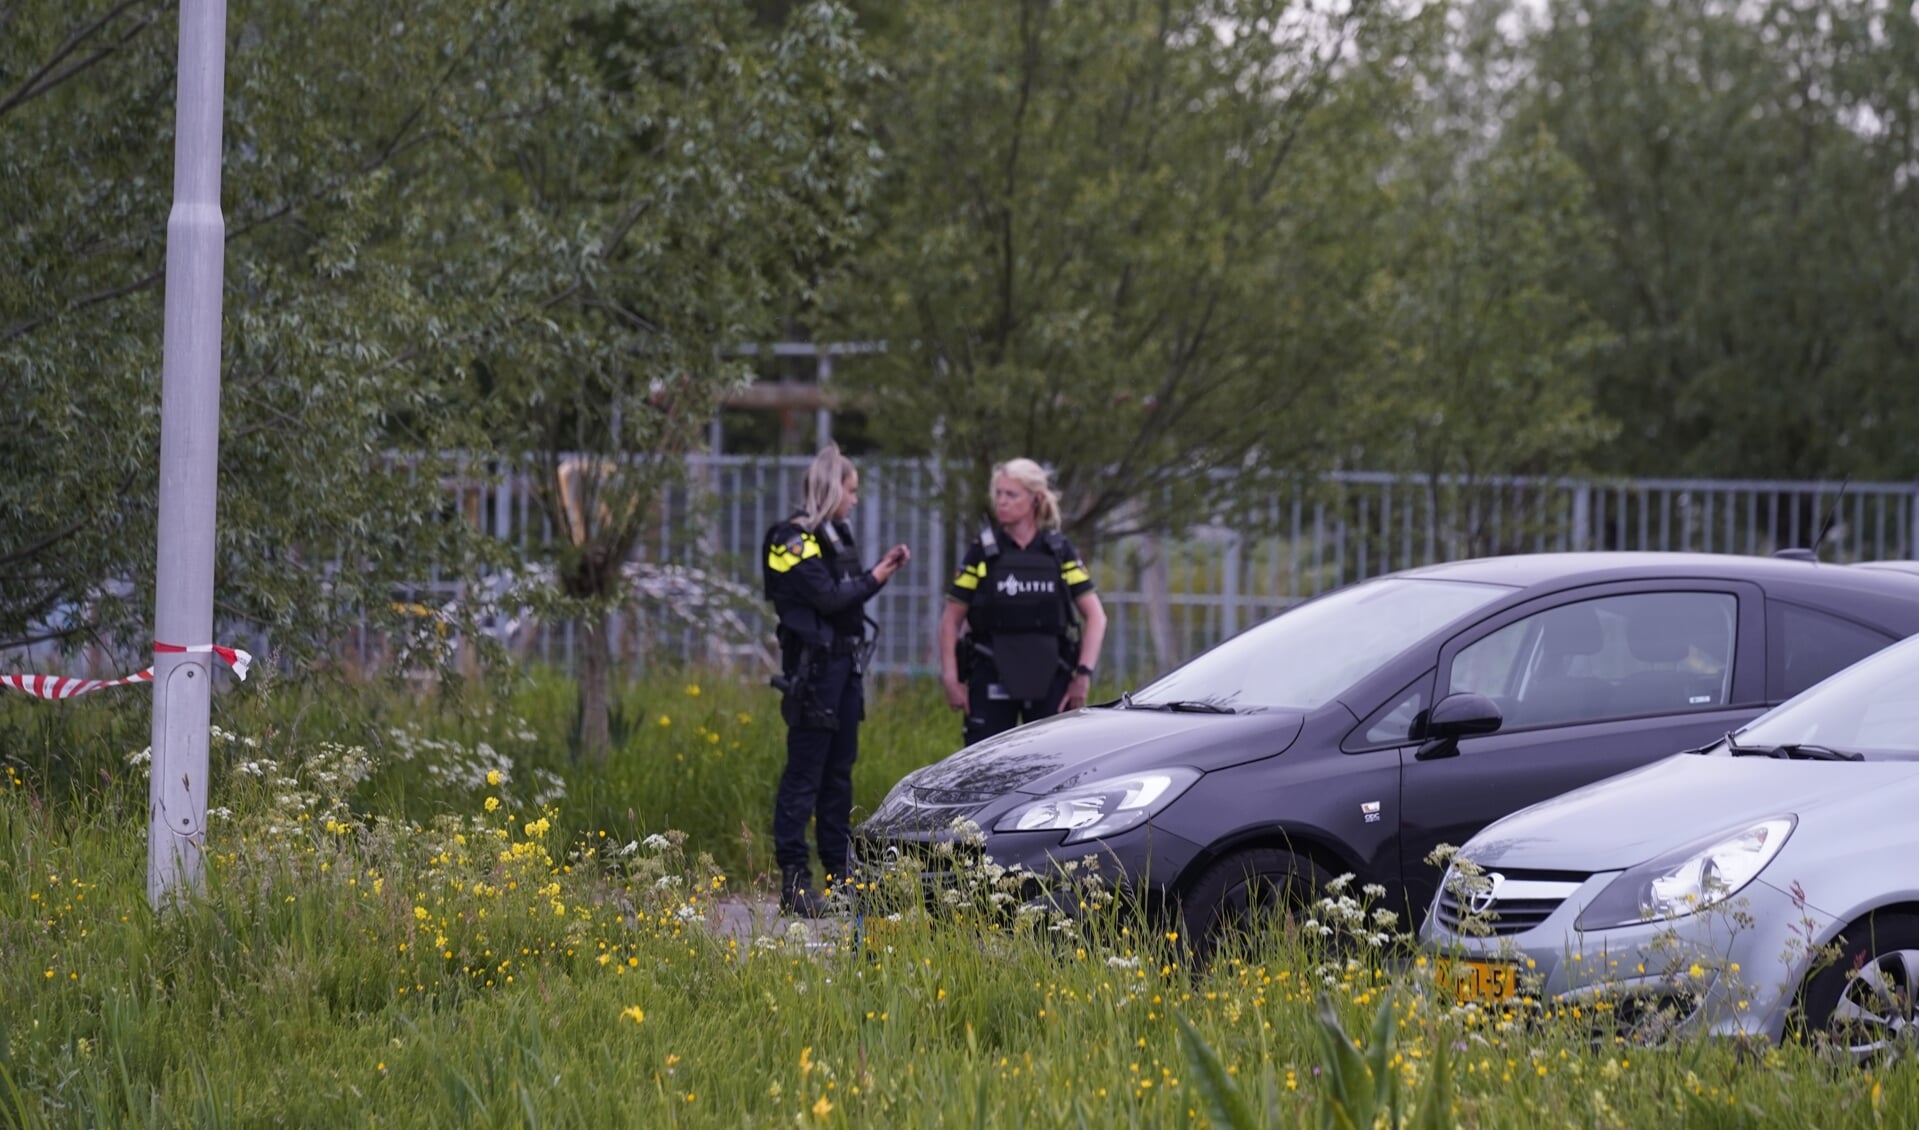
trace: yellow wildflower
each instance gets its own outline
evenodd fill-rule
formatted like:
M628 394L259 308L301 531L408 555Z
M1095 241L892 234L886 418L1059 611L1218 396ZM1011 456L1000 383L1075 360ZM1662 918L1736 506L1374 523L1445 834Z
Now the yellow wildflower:
M645 1016L643 1009L636 1005L626 1008L620 1015L624 1018L631 1018L636 1024L644 1022Z

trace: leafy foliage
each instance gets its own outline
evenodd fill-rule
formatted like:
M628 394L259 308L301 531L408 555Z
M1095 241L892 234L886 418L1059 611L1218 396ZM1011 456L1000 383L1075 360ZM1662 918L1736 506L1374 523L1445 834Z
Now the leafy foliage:
M498 5L481 14L430 0L374 5L271 0L252 7L230 28L224 183L227 243L217 615L272 634L276 646L310 653L325 647L330 623L356 607L382 611L395 584L425 576L428 562L460 565L469 551L461 523L444 520L435 453L465 438L435 407L442 391L430 363L453 333L412 241L423 211L408 171L456 162L460 135L501 107L484 77L501 73L525 13ZM162 284L178 13L169 4L122 0L81 6L37 2L12 9L0 55L0 214L6 214L17 267L0 280L0 369L7 373L10 409L0 416L0 444L12 473L0 487L0 641L146 638L154 561ZM423 453L408 467L391 466L380 455L389 446Z
M384 613L404 582L471 576L501 555L477 538L477 489L505 466L526 467L556 531L563 612L600 612L621 594L621 567L650 518L649 499L700 437L718 394L743 374L724 351L759 334L784 297L812 285L800 267L851 238L877 152L856 106L867 75L848 11L831 3L807 3L766 27L744 3L608 0L576 5L269 1L249 8L230 30L224 193L229 202L218 588L222 618L268 632L279 646L321 651L332 623L359 608ZM14 473L0 488L0 647L42 637L144 639L153 565L160 300L169 160L176 14L167 4L123 0L83 10L36 2L14 13L0 53L0 201L22 267L0 281L0 363L12 377L0 445ZM582 453L570 498L559 482L563 453Z
M1351 223L1372 198L1367 156L1382 140L1369 65L1342 66L1342 56L1390 52L1391 18L1370 3L1322 8L1261 0L966 4L921 0L882 49L894 75L875 111L895 160L873 237L834 306L845 322L892 345L883 362L865 367L862 392L880 433L899 448L930 449L951 462L969 492L984 492L987 467L1016 453L1056 464L1071 525L1083 536L1159 526L1224 493L1205 471L1284 469L1328 455L1316 432L1359 348L1366 270L1347 253Z
M1546 128L1581 170L1601 237L1601 254L1571 277L1616 344L1594 357L1590 377L1603 409L1628 422L1613 462L1623 471L1785 477L1836 475L1906 476L1917 470L1906 441L1916 420L1913 348L1919 329L1919 283L1913 273L1919 228L1915 182L1919 26L1911 6L1792 0L1749 5L1707 0L1581 0L1555 8L1552 23L1531 36L1522 129Z
M846 9L823 2L797 8L772 32L755 23L747 6L691 0L604 0L555 28L533 113L482 141L486 180L446 187L450 204L435 235L454 251L468 298L487 331L463 371L462 402L473 410L492 453L525 472L553 530L558 591L543 601L545 612L579 617L587 628L580 743L593 756L607 752L605 612L628 596L622 568L654 521L658 491L684 474L684 453L700 444L721 392L747 377L731 347L764 336L784 297L806 292L812 259L845 246L855 233L878 150L861 125L858 102L868 71Z

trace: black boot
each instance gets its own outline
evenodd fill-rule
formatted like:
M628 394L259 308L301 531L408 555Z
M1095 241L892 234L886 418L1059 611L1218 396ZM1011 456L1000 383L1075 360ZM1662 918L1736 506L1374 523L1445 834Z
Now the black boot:
M780 914L809 918L819 918L828 913L824 894L812 889L810 869L802 868L783 869L782 880L782 889L779 907Z

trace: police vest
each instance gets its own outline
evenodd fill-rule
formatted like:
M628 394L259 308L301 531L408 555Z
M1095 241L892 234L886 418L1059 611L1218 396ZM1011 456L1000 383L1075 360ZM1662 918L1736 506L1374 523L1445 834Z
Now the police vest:
M844 522L823 523L816 534L799 525L798 514L768 530L763 558L763 593L774 605L781 626L805 642L826 645L838 640L856 640L864 635L864 614L858 602L830 616L823 616L793 588L797 580L791 574L806 558L819 557L834 581L841 582L864 572L850 527Z
M1051 532L1044 532L1025 548L1006 548L986 561L987 570L970 604L967 621L975 636L984 640L1006 635L1040 635L1063 636L1070 622L1069 600L1062 574L1062 563Z

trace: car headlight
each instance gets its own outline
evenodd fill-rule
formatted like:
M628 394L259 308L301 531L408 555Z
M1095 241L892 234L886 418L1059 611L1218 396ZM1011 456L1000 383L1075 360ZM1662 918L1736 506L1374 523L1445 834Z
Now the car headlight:
M1178 767L1110 778L1068 788L1010 811L996 822L994 831L1066 831L1065 844L1110 835L1143 822L1166 807L1202 776L1198 770Z
M1578 930L1598 930L1690 915L1731 897L1752 881L1777 854L1796 825L1796 817L1781 816L1680 849L1624 871L1585 908L1575 924Z

